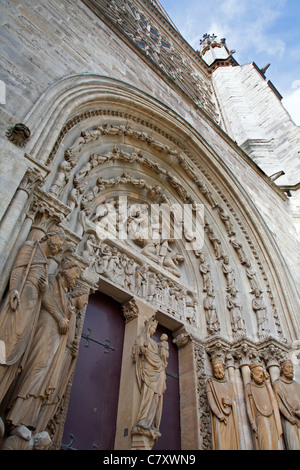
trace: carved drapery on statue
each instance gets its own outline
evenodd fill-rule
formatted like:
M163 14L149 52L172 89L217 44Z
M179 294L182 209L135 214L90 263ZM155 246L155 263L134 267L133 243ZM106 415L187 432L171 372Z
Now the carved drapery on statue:
M11 273L9 285L9 292L5 300L0 316L0 339L5 343L5 364L0 365L0 400L2 400L19 369L24 369L27 359L29 350L38 319L41 303L42 294L47 287L48 277L48 257L51 255L56 255L62 246L65 237L62 231L58 229L50 232L38 242L25 242L21 248L16 259Z
M281 415L285 442L288 450L300 450L300 384L293 380L294 372L293 363L289 360L282 362L280 378L275 381L274 388L279 408Z
M209 378L206 385L207 391L207 397L211 412L212 437L213 443L213 448L216 450L237 450L240 448L238 431L238 425L237 410L234 387L232 382L226 379L224 365L220 359L216 359L212 361L212 368L215 378Z
M143 434L148 437L153 441L157 440L161 435L159 429L161 419L163 403L163 395L166 389L166 375L165 371L169 354L168 348L167 335L162 335L160 343L157 343L152 337L156 330L157 322L153 317L150 320L146 321L144 331L136 340L132 350L132 358L135 363L137 380L141 399L136 424L132 430L132 434Z
M269 377L266 373L261 364L255 363L250 365L251 375L251 382L245 386L245 392L246 402L247 408L247 412L253 436L253 441L255 450L283 450L282 429L279 413L278 405L276 401L275 395L269 381Z
M56 274L49 276L48 286L42 298L42 307L26 364L17 382L12 400L11 409L7 416L7 421L14 427L24 425L30 429L38 431L44 430L48 422L43 420L43 414L47 408L47 400L51 402L52 396L60 385L61 372L64 362L64 357L68 339L69 322L72 314L67 293L76 283L80 275L80 268L73 262L69 262Z

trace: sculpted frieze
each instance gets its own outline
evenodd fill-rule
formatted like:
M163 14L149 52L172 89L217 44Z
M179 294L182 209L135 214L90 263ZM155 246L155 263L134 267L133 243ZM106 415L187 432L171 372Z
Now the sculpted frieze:
M110 244L97 241L95 236L92 233L87 240L79 250L77 255L84 256L88 256L89 267L98 275L129 291L132 295L136 295L148 301L158 309L181 320L185 320L190 324L195 325L196 319L196 297L188 287L175 281L176 277L172 277L172 270L169 276L155 264L145 258L141 257L128 246Z

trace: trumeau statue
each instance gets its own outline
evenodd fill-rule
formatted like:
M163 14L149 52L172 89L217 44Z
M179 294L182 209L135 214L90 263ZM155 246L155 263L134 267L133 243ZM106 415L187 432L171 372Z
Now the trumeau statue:
M245 392L247 412L252 432L254 446L255 450L282 450L282 428L278 406L273 389L270 384L268 375L260 363L255 363L250 366L250 371L251 381L245 387Z
M12 426L17 427L23 425L32 430L41 431L45 429L38 429L42 408L56 391L67 345L68 339L69 323L72 313L67 293L76 284L81 272L77 264L71 261L66 261L63 267L59 269L57 273L49 276L48 286L43 295L41 310L25 366L16 383L7 420Z
M0 401L2 400L18 371L23 369L28 357L28 353L37 322L40 310L42 294L47 289L48 277L48 257L56 255L63 245L65 238L64 234L61 229L54 230L48 233L39 241L33 242L27 241L20 249L11 272L8 295L4 303L0 317L0 338L5 344L5 364L0 364Z
M152 337L156 330L158 323L153 317L145 322L144 332L136 338L132 351L132 357L136 367L136 375L141 397L140 405L136 422L137 424L133 428L133 432L144 434L156 440L161 436L159 429L162 414L163 402L163 395L166 389L166 374L165 370L167 366L168 350L167 335L162 335L160 343L157 343Z
M300 450L300 384L293 380L294 374L293 364L291 360L286 360L281 365L280 378L275 381L273 385L281 414L284 435L286 446L288 450Z
M206 385L208 402L210 407L212 431L213 447L214 450L238 450L240 447L238 433L237 409L236 404L234 387L231 381L227 380L225 376L225 370L224 365L221 359L216 359L212 361L212 369L215 378L209 378Z

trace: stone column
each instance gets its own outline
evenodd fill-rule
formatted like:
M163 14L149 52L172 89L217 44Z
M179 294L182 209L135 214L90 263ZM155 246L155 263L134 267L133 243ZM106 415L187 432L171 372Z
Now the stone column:
M38 184L42 183L43 179L41 175L36 170L28 169L23 179L2 220L0 226L0 254L3 254L2 259L2 265L0 265L0 269L2 269L5 263L18 234L16 230L16 225L19 220L26 203L30 195L34 190Z
M114 450L151 450L154 443L150 439L145 436L139 435L132 435L132 427L136 424L136 420L140 402L140 394L136 377L135 366L131 356L132 348L137 336L143 332L145 320L147 320L156 314L156 310L139 300L133 298L123 305L123 311L126 323L125 326L122 364L119 394L118 413L116 429L116 433Z
M180 414L181 436L181 448L184 450L193 450L201 448L200 439L199 415L198 408L199 408L197 391L198 387L195 346L190 336L186 333L180 333L174 340L178 348L179 378L180 402Z

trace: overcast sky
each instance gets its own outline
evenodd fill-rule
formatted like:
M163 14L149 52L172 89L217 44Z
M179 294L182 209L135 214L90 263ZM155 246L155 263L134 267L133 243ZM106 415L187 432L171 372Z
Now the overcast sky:
M227 48L236 50L234 57L240 65L255 62L260 69L269 63L271 64L266 73L266 78L271 81L283 97L283 102L296 124L300 126L300 0L160 0L161 4L182 35L195 50L199 50L199 41L205 33L214 34L220 38L226 38Z

